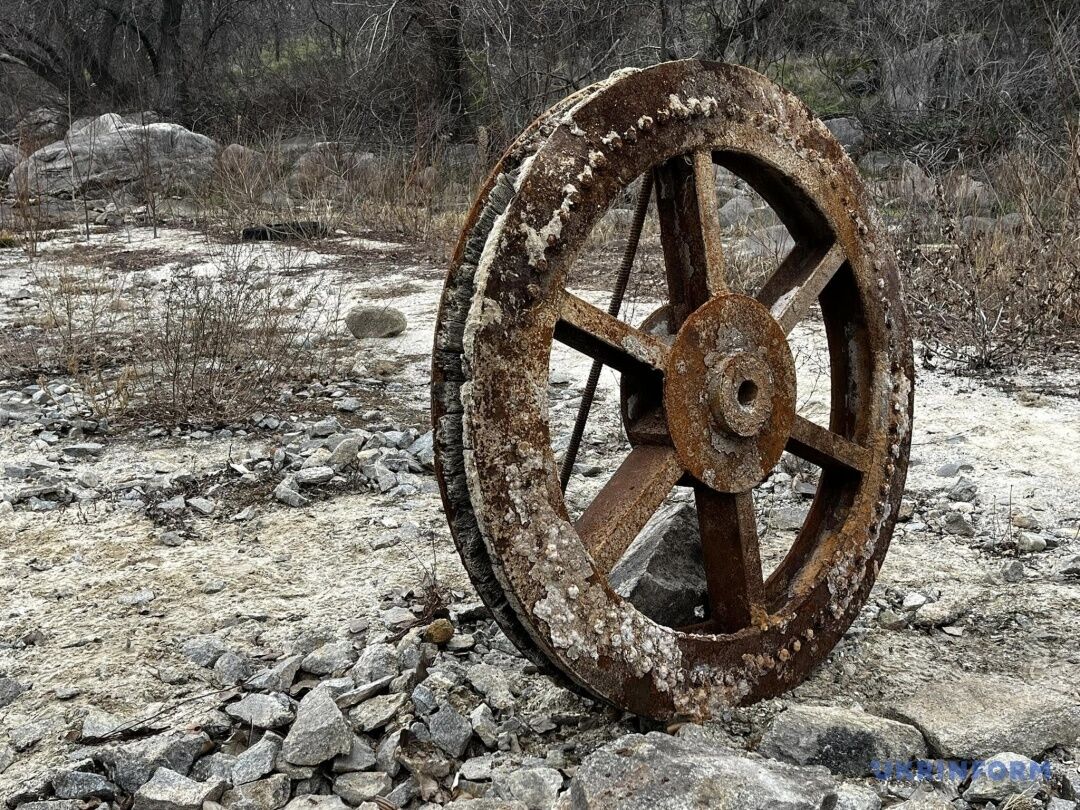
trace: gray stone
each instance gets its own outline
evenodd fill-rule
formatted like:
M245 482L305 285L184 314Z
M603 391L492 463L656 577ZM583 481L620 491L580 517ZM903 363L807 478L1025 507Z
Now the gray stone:
M209 755L199 758L193 766L189 775L197 781L209 781L215 779L223 779L231 782L233 778L233 768L237 760L236 756L220 751Z
M809 512L809 506L791 506L789 507L779 507L769 510L766 520L769 526L775 529L785 531L798 531L802 526Z
M284 658L272 666L257 673L247 681L246 688L253 690L264 690L274 692L287 692L291 687L303 660L304 656L297 654Z
M852 117L838 117L824 121L825 125L840 144L849 152L855 152L865 143L865 136L862 122Z
M350 753L353 736L340 710L335 703L331 691L323 685L319 685L302 699L298 708L295 721L285 739L282 753L285 760L295 765L315 766L340 754Z
M661 507L650 520L611 571L609 581L613 588L649 618L669 627L696 623L695 608L705 603L707 596L696 509L691 502L679 502Z
M367 739L354 734L352 741L352 746L349 752L335 758L332 765L333 773L346 773L369 770L375 767L377 763L375 752Z
M470 713L469 717L474 732L488 748L494 748L497 744L497 734L498 728L491 709L486 703L481 703Z
M29 688L28 687L9 677L4 676L0 676L0 708L7 707Z
M274 498L280 502L292 507L297 508L307 505L310 500L300 494L297 488L298 484L292 476L286 476L275 488L273 492Z
M338 640L323 645L306 656L303 660L302 669L316 675L328 675L343 672L353 665L357 655L350 640Z
M192 734L181 732L169 732L105 748L97 756L106 766L112 781L124 792L133 793L149 780L155 771L162 768L185 775L190 771L195 758L201 754L210 740L205 733Z
M405 331L408 324L406 317L400 310L386 306L358 306L349 311L345 317L345 324L351 334L358 339L365 338L378 338L393 337Z
M178 517L184 514L187 504L186 500L183 495L178 495L174 497L157 504L156 509L163 514L173 517Z
M947 493L950 500L964 502L971 502L975 500L978 490L977 484L969 478L962 476L954 483Z
M2 737L0 737L0 774L4 773L14 762L16 757L15 752L11 745Z
M267 778L239 785L226 792L222 798L222 805L230 810L277 810L288 803L292 786L290 778L284 774L275 774Z
M544 767L534 767L530 768L518 768L506 773L499 773L494 780L494 786L497 793L505 799L521 802L528 810L547 810L552 807L563 785L563 775L556 769Z
M1012 584L1019 583L1024 579L1025 571L1023 563L1018 560L1013 560L1004 564L1001 570L1001 575L1004 582Z
M58 799L80 799L93 797L109 801L113 799L116 791L115 787L110 781L100 774L78 770L66 770L55 774L52 778L53 791Z
M1080 723L1080 701L1044 682L1033 684L1005 676L982 674L968 674L955 681L937 684L935 688L920 690L891 713L899 720L913 724L920 730L935 756L977 760L990 751L1013 751L1036 758L1054 746L1070 747L1074 743Z
M344 803L340 797L336 795L331 796L323 795L299 795L286 805L286 810L349 810L348 806Z
M854 710L827 706L792 706L774 719L762 738L759 750L764 755L797 765L823 765L835 773L849 777L869 776L871 760L912 759L926 756L927 750L921 733L913 726Z
M236 757L231 772L231 782L235 785L240 785L258 780L272 772L282 747L282 738L271 732L266 732L258 742Z
M0 183L5 183L16 165L21 161L22 157L21 153L16 146L8 144L0 144Z
M397 651L393 645L385 643L376 643L368 646L361 652L350 674L358 686L382 679L387 676L394 677L400 672Z
M350 711L349 718L353 726L357 731L365 733L375 731L383 727L392 720L403 707L408 700L408 696L404 693L377 696L366 701Z
M83 802L79 800L45 800L39 801L20 802L17 806L19 810L83 810L84 806Z
M837 802L833 810L881 810L881 799L873 790L859 785L844 783L839 786L837 792Z
M818 810L834 800L835 782L825 769L795 766L768 760L755 760L721 746L698 739L685 739L655 732L646 735L630 734L606 745L590 755L582 762L559 806L576 810L606 810L617 807L621 810L680 810L687 807L729 807L744 810Z
M334 477L335 473L334 469L329 466L315 466L304 469L300 469L294 474L293 478L298 485L303 486L307 486L323 484L328 482Z
M197 782L181 774L166 768L157 768L151 779L139 788L134 797L134 810L202 810L203 803L207 801L215 801L223 794L224 782Z
M208 634L191 638L184 642L181 648L183 655L198 665L205 667L212 667L220 656L227 652L228 648L223 640L214 635Z
M252 674L251 662L248 657L233 651L227 651L218 658L214 665L214 673L216 682L223 686L232 686L245 682Z
M340 795L348 804L355 805L387 794L393 785L391 779L387 774L380 772L353 772L340 775L334 781L333 789L335 794Z
M393 777L397 775L401 767L398 756L405 732L400 729L386 735L380 742L376 749L376 765L377 769Z
M342 693L336 697L336 704L343 710L357 705L386 690L396 676L387 675L382 678L358 686Z
M202 497L196 497L187 499L187 505L196 512L204 516L209 516L215 511L216 505L212 500Z
M1033 783L1043 783L1046 778L1039 765L1027 757L1011 752L1003 752L987 758L979 772L973 777L969 786L963 793L964 798L970 802L999 801L1032 788Z
M185 192L205 185L211 178L219 146L208 137L194 133L177 124L157 123L141 126L113 121L95 130L85 130L69 138L41 148L19 163L11 174L8 183L11 196L36 195L86 197L123 188L139 190L151 182L158 191Z
M64 453L75 458L88 458L98 456L102 454L104 450L104 445L97 443L80 443L63 448Z
M512 708L515 702L505 670L488 664L475 664L466 670L466 677L475 690L486 698L486 702L494 709L501 711Z
M975 536L975 530L973 525L969 516L957 511L950 511L945 516L943 527L947 533L956 536L969 538Z
M362 447L364 441L359 437L347 437L340 442L329 455L327 462L332 471L340 471L356 465L357 455Z
M247 725L264 729L280 728L292 722L295 714L291 701L282 693L268 695L260 694L249 694L237 702L226 707L226 713Z
M1037 553L1043 551L1047 548L1047 543L1045 539L1039 535L1029 532L1020 532L1016 542L1017 552L1024 554Z
M914 794L904 802L891 806L889 810L955 810L954 805L940 793L936 792L931 786L917 789Z
M447 703L436 712L428 718L427 723L434 743L449 756L459 760L464 755L473 734L472 724Z

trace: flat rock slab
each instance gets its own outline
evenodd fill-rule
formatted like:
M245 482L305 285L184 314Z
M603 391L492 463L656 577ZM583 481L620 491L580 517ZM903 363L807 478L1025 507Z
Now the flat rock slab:
M855 710L828 706L793 706L779 715L766 730L758 750L766 756L799 765L821 765L836 773L852 778L871 774L871 761L904 760L926 757L927 750L922 734L914 726Z
M610 743L587 757L577 771L568 790L555 806L559 810L679 810L684 808L727 807L743 810L819 810L825 801L835 802L836 783L825 769L795 766L768 760L753 759L719 745L700 739L684 739L654 732L646 735L630 734Z
M928 686L888 713L895 719L910 723L921 730L935 756L968 759L984 758L1002 751L1012 751L1036 759L1053 746L1072 747L1080 734L1080 699L1043 684L1036 685L1005 676L979 674L966 676L956 681Z

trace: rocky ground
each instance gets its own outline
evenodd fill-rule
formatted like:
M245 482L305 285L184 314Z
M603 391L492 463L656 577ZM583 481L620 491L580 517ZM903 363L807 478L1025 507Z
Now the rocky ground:
M460 565L440 510L426 423L429 352L441 267L412 246L341 234L305 246L301 268L320 268L350 308L377 298L377 312L351 316L341 331L392 334L355 340L355 364L337 378L295 385L289 396L239 424L169 428L101 419L77 377L0 379L0 588L8 596L0 622L0 794L13 809L76 810L106 805L141 810L337 810L347 807L596 808L624 807L871 808L1073 808L1080 793L1076 759L1080 746L1080 505L1074 479L1080 463L1080 409L1073 360L992 381L921 369L907 498L893 544L870 603L830 658L791 694L701 724L660 730L569 692L525 663L479 604ZM95 261L144 283L160 283L182 262L214 254L213 239L194 232L126 226L94 233ZM870 761L919 757L1050 761L1051 777L1033 782L985 778L924 785L872 778ZM767 564L779 561L814 492L814 472L786 462L756 493ZM581 508L627 451L618 426L616 380L605 373L595 418L570 490L571 508ZM0 249L0 329L40 314L44 295L21 249ZM560 349L552 359L551 410L556 435L564 436L576 410L589 361ZM819 332L812 325L800 333L800 410L813 418L823 414ZM42 262L74 260L86 247L72 231L42 243ZM248 245L244 249L288 277L282 246ZM629 318L641 320L656 304L632 301ZM663 578L647 559L635 577ZM387 320L385 306L405 315Z

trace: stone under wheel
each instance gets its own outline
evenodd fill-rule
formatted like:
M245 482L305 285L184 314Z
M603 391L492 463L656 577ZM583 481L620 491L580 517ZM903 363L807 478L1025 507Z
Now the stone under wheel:
M436 329L433 365L433 413L437 469L452 533L474 585L508 636L537 664L592 696L656 719L704 718L725 707L778 694L799 682L828 654L865 603L888 546L905 479L913 399L912 353L895 260L853 165L827 130L798 99L746 68L688 60L617 74L557 104L521 135L488 177L468 217L444 289ZM569 518L546 410L552 341L564 343L621 373L629 454L577 520ZM638 178L656 206L668 299L647 328L635 328L567 291L567 271L615 197ZM703 622L669 628L647 618L608 584L612 568L676 485L693 489L709 598ZM717 164L744 179L773 208L795 242L753 297L734 293L727 276L714 184ZM781 563L765 578L761 565L752 488L768 476L785 450L819 466L822 472L810 513ZM831 406L827 428L795 413L795 368L787 336L818 305L828 342Z

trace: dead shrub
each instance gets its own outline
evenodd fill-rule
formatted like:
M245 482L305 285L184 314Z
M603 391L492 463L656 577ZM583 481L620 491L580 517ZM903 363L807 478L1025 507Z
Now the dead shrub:
M916 329L929 355L937 355L974 370L1002 368L1023 362L1029 349L1053 349L1059 338L1080 329L1080 128L1073 126L1062 150L1012 153L991 170L993 188L1011 213L997 218L971 216L941 196L938 207L925 218L909 220L903 228L899 250L901 265L908 270L908 299Z
M330 370L332 362L321 341L339 318L336 294L318 278L287 278L253 260L241 245L222 246L209 264L178 267L164 283L127 285L122 277L94 268L36 263L35 275L45 293L43 326L51 339L47 355L53 366L64 369L82 384L99 415L172 424L234 424L277 400L286 386ZM281 273L298 270L299 255L284 248Z

